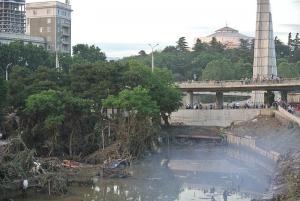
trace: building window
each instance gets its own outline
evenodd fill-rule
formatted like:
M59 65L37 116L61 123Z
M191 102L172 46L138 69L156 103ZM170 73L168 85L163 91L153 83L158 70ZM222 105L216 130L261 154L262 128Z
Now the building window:
M37 11L35 10L33 10L33 15L37 15Z
M40 33L44 32L43 31L43 27L40 27Z
M51 24L51 18L48 18L47 21L48 24Z
M48 33L51 32L51 27L47 27L47 31Z
M50 14L51 12L51 10L49 9L47 9L47 14Z

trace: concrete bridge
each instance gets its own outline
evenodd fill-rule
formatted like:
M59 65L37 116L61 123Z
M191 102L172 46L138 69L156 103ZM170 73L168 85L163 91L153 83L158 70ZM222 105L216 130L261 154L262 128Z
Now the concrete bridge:
M273 91L277 91L281 92L282 100L287 101L287 93L296 90L300 90L300 78L295 78L293 79L267 80L257 81L250 80L222 81L200 81L202 82L194 81L189 81L177 83L177 85L183 92L187 92L189 97L189 103L193 106L193 92L216 92L216 104L218 108L223 108L223 92L232 92L236 91L241 92L245 91L249 92L254 91L265 91L269 92Z

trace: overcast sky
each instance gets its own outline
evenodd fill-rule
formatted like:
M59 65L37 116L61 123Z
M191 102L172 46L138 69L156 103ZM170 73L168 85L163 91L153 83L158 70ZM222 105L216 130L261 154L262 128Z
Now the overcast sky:
M120 57L135 54L142 49L149 51L148 43L160 43L159 49L163 49L167 45L173 45L179 37L185 36L191 47L195 38L201 36L205 36L212 33L217 29L227 25L238 30L242 33L253 37L255 33L256 9L256 0L71 0L72 9L74 10L72 14L72 45L80 43L95 44L105 51L108 57ZM288 33L293 33L300 32L300 0L270 0L272 9L275 35L286 42ZM46 1L47 0L26 0L30 2Z

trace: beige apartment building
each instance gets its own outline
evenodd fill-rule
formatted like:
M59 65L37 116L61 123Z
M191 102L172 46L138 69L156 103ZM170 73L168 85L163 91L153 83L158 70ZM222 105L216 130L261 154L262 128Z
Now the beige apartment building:
M47 43L47 50L54 52L65 53L71 54L71 13L72 11L70 3L68 0L64 3L57 1L40 2L30 3L26 3L26 32L31 36L35 36L44 37Z

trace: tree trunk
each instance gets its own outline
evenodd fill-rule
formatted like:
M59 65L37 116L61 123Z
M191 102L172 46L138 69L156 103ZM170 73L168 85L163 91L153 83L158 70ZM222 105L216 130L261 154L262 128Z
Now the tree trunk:
M169 120L169 116L165 114L162 114L162 118L166 126L170 126Z
M72 158L72 148L73 134L73 130L70 135L69 142L69 154Z

